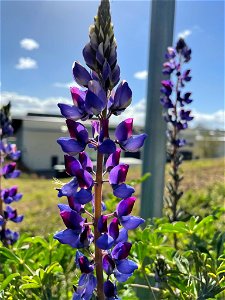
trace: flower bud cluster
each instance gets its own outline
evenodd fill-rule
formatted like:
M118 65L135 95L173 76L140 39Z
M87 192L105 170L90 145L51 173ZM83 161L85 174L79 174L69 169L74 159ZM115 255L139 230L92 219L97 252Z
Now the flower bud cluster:
M68 200L68 205L59 203L60 215L67 229L56 233L54 237L63 244L67 244L74 248L83 249L81 253L78 249L75 261L82 274L74 293L73 299L91 299L92 295L99 283L97 268L104 272L104 285L102 282L103 298L97 287L97 292L99 299L117 299L116 282L125 282L137 268L137 264L128 258L132 245L128 240L128 232L138 227L145 220L131 215L136 199L133 195L135 188L125 183L129 165L120 162L121 151L137 152L143 146L146 134L133 135L133 119L129 118L121 122L116 128L114 135L109 134L109 120L112 114L119 115L130 105L132 98L132 92L127 82L122 80L114 90L120 79L119 67L117 63L116 44L109 9L109 1L102 0L94 24L90 29L90 41L83 50L83 55L87 65L91 70L90 72L78 62L73 63L73 74L76 82L82 88L70 87L73 105L58 104L62 114L65 118L70 137L61 137L57 141L65 154L65 164L66 172L73 178L57 190L59 197L66 196ZM110 214L103 214L105 207L101 194L99 199L96 192L103 183L111 185L113 193L120 201ZM85 151L87 147L96 152L97 160L97 168L95 173L90 157ZM77 120L93 119L91 123L92 132L91 136L85 126ZM94 247L100 250L100 263L92 252ZM88 208L88 204L92 205L93 216ZM90 255L91 259L84 255L83 252Z
M20 171L16 169L16 162L5 162L6 159L15 161L19 159L21 152L17 149L15 144L12 144L7 141L7 138L13 134L13 129L11 124L10 113L10 104L3 106L0 110L1 123L0 134L0 164L1 162L0 171L0 177L5 179L16 178L20 176ZM10 204L14 202L18 202L22 198L22 194L18 192L17 185L12 187L3 189L0 184L0 239L3 243L5 245L13 244L19 237L19 232L14 232L7 228L6 227L7 222L10 221L17 223L21 222L23 219L23 215L18 215L17 210L12 208Z

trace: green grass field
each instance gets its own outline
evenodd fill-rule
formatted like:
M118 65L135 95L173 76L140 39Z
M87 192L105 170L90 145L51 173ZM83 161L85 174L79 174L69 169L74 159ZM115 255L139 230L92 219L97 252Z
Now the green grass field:
M60 186L55 183L53 179L48 179L40 178L34 175L23 174L20 179L12 180L5 180L2 187L8 187L14 185L19 185L19 191L25 194L21 201L14 204L19 213L23 213L25 217L23 222L18 225L10 224L10 229L18 229L21 233L26 232L33 235L47 235L65 227L59 215L58 211L57 204L62 202L66 202L66 198L58 198L55 188ZM201 160L184 162L182 167L184 174L184 178L182 185L185 194L182 200L183 205L190 213L195 214L205 215L210 213L211 208L215 207L224 206L225 193L224 174L224 159L210 159L206 160ZM137 179L141 177L141 171L140 167L130 167L128 180ZM140 186L137 186L135 195L138 198L137 207L140 203ZM107 194L110 193L110 188L106 182L104 193L104 198L107 199ZM64 183L70 179L63 179Z

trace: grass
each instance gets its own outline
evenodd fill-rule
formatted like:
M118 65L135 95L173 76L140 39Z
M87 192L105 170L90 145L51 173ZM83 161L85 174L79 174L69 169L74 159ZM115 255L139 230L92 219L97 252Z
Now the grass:
M30 176L24 173L21 178L4 181L4 187L8 187L14 185L18 185L20 190L24 195L21 201L14 204L19 213L23 213L25 217L23 222L20 224L14 224L10 223L10 228L34 235L42 235L46 236L50 233L52 233L65 227L59 215L58 211L57 204L62 202L66 203L66 199L57 197L57 191L54 189L59 186L51 179L40 178L34 175ZM209 213L213 206L224 206L225 193L224 176L224 159L213 159L190 161L184 162L182 167L184 174L184 179L182 185L185 195L183 198L183 205L192 213L200 213L203 215ZM135 179L140 178L141 174L141 170L139 166L135 166L130 168L128 176L128 181ZM104 196L107 200L107 194L111 192L110 186L106 186ZM140 199L140 186L137 186L135 195ZM63 182L67 182L70 179L63 179Z

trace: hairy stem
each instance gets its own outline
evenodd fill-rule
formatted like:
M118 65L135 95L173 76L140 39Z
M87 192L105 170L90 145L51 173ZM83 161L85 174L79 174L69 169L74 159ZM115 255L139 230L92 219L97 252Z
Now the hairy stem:
M95 239L94 237L95 245L95 261L96 267L97 287L97 292L98 300L104 300L103 285L103 278L102 257L102 250L97 247L96 242L100 234L98 230L97 225L98 220L101 215L101 210L102 192L103 176L102 178L103 170L103 154L99 153L99 151L98 150L97 157L96 180L95 189L95 198L94 205L95 209L94 214L95 225L94 229L94 233Z

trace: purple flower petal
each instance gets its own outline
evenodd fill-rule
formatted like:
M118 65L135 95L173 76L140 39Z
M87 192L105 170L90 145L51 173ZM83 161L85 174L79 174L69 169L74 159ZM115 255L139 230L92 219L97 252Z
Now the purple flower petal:
M57 239L60 243L64 244L68 244L69 245L73 248L76 248L77 244L77 242L79 235L77 232L71 229L68 229L58 232L54 235L54 239Z
M94 238L94 236L89 225L86 225L84 228L84 229L80 235L80 243L79 243L77 248L85 248L89 247L92 242L93 242Z
M76 121L80 119L81 119L82 115L79 110L76 106L73 106L61 103L58 103L58 106L60 109L61 114L66 118L69 119Z
M127 242L123 242L125 243L119 243L113 248L112 253L112 257L116 260L126 259L130 252L130 250L132 246L132 244Z
M135 229L140 225L145 222L145 220L139 217L129 216L122 216L120 219L121 224L125 229L130 230Z
M120 144L125 151L131 152L135 152L139 151L141 147L142 147L147 136L147 134L143 133L145 134L143 134L132 136L124 142L121 142Z
M130 214L133 208L134 204L136 200L136 198L135 197L131 197L126 199L125 199L119 202L119 204L117 206L117 214L119 218L123 216L126 216Z
M62 217L64 223L68 229L72 229L79 233L80 233L84 224L85 219L81 217L81 215L71 209L68 209L60 212L60 216Z
M95 69L96 65L96 60L95 53L91 47L89 42L88 45L87 43L83 50L83 56L86 63L88 67L92 68L90 69Z
M96 54L96 59L101 66L103 66L105 60L103 50L103 42L101 42L98 47Z
M120 68L118 64L114 67L114 68L112 72L112 76L111 74L112 79L111 79L114 87L115 86L118 84L118 83L120 79Z
M10 197L14 197L17 193L18 188L16 187L18 186L14 186L10 188L9 191L9 195Z
M87 257L85 256L81 256L78 258L78 262L81 272L87 274L88 274L92 272L93 272L94 268L95 267L91 264L90 263Z
M115 135L116 139L120 142L126 141L130 136L131 138L133 125L133 121L132 117L121 122L117 127L115 131Z
M64 155L65 167L67 174L68 174L72 176L76 176L77 170L80 170L82 167L80 163L77 159L73 157L68 155Z
M89 89L86 96L85 107L86 111L90 114L99 115L101 113L104 108L104 104L100 98L92 92Z
M75 106L79 108L79 110L83 112L84 111L85 103L86 91L84 91L76 87L70 87L70 90L74 105Z
M111 111L116 115L118 115L127 108L130 104L132 100L132 92L128 85L129 84L125 81L122 81L117 88L115 94L112 106L110 107L110 111Z
M121 228L123 229L120 229L118 238L116 239L115 243L124 242L126 242L128 239L128 232L125 228Z
M102 264L103 268L103 269L107 275L111 275L115 267L115 264L113 260L110 255L107 254L103 256Z
M114 239L106 233L102 234L97 240L96 243L98 247L99 248L103 250L107 250L111 248L114 242Z
M78 191L75 195L75 201L79 203L80 204L85 204L91 201L93 197L93 196L90 190L89 190L82 188L81 187L80 191Z
M79 85L87 87L88 86L88 82L92 79L89 72L79 63L78 62L74 62L72 69L73 71L73 75L75 80Z
M97 227L98 225L98 230L100 233L104 233L104 232L106 233L108 231L107 222L108 217L103 215L102 214L98 220L98 224Z
M133 274L134 273L127 274L123 274L116 270L115 270L114 274L115 278L119 281L117 282L124 282L128 280L128 278L132 276Z
M21 221L25 218L24 217L23 215L20 215L15 218L11 220L14 222L17 223L23 222Z
M85 126L82 124L78 122L76 122L72 120L68 119L66 122L71 138L73 138L80 142L82 144L87 144L88 140L88 132Z
M111 79L111 70L110 66L107 61L108 60L105 60L102 71L103 80L106 82L110 77Z
M126 176L129 168L129 165L125 164L119 164L112 169L109 174L109 183L112 185L117 185L122 183L126 180Z
M8 179L11 178L16 178L20 176L21 172L20 170L15 170L12 172L4 175L4 178Z
M109 229L108 231L110 236L115 240L118 238L119 234L119 222L117 218L113 218L110 224L109 225Z
M92 177L90 173L85 170L81 169L80 169L76 171L76 175L78 183L80 188L84 188L87 189L93 186L94 182Z
M3 175L13 172L15 170L16 164L15 162L12 162L3 166L1 174Z
M91 173L93 170L93 164L91 160L87 154L86 152L80 152L79 155L79 160L81 164L83 169L86 170Z
M98 149L100 153L106 154L110 154L116 151L116 147L115 142L114 142L110 139L106 139L99 145Z
M138 269L138 268L137 264L132 261L133 260L124 259L122 260L120 260L116 262L117 269L120 273L125 274L130 274L134 272L134 270Z
M108 298L112 299L116 299L117 293L116 285L114 285L110 280L106 280L108 281L104 282L104 286L103 287L105 296Z
M58 139L57 142L61 147L63 152L67 153L73 156L83 151L86 145L83 143L81 143L72 138L70 138L62 137Z
M134 192L135 191L134 188L124 183L122 183L122 184L114 186L113 189L113 193L116 197L121 198L127 198L131 196Z
M85 299L90 300L93 294L94 290L95 289L97 285L97 281L96 277L92 274L89 274L88 278L88 282L86 286L85 295L83 299Z
M66 196L69 197L73 195L73 194L77 192L78 184L77 180L78 179L74 178L72 180L64 185L63 185L61 189L57 189L58 191L58 197Z
M106 162L106 167L107 171L110 171L111 169L119 164L120 157L121 151L121 149L117 148L119 149L115 149L117 150L113 152L108 158Z
M63 204L58 204L58 208L60 209L60 213L62 211L68 210L69 211L71 211L71 209L69 205Z

